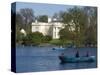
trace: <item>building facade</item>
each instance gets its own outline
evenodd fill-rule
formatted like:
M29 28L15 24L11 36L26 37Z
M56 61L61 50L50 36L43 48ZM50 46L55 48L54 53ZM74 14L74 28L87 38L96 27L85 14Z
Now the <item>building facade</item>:
M42 33L44 35L48 35L52 36L53 39L57 39L61 36L59 36L59 32L63 27L64 29L64 25L68 25L63 23L59 21L58 22L55 18L53 22L50 18L48 18L48 22L47 23L43 22L37 22L39 21L32 22L32 32L37 32L37 31Z

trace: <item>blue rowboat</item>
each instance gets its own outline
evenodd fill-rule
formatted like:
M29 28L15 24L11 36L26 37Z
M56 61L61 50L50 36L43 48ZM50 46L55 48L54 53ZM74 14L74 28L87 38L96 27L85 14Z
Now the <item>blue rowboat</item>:
M65 50L67 48L63 48L56 47L52 48L52 50Z
M63 63L74 63L87 62L93 62L97 59L96 58L95 56L91 56L85 57L87 56L75 57L71 57L63 56L59 56L59 58L62 64Z

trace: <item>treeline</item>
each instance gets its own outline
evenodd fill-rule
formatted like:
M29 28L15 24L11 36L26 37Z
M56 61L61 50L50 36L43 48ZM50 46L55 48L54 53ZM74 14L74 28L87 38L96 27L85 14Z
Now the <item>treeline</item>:
M97 8L95 7L75 7L73 8L72 8L67 11L60 12L59 15L62 20L63 23L67 24L64 28L60 30L59 34L60 36L60 40L63 41L69 41L73 44L77 46L96 46L97 44Z

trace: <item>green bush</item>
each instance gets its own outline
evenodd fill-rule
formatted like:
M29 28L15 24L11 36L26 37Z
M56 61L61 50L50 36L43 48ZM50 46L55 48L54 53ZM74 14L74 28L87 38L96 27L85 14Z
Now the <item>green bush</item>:
M28 41L32 42L33 43L39 44L43 41L43 37L44 37L42 33L38 32L32 32L34 33L29 33L27 36Z
M43 37L43 42L46 43L47 43L52 40L52 37L48 35L47 35Z

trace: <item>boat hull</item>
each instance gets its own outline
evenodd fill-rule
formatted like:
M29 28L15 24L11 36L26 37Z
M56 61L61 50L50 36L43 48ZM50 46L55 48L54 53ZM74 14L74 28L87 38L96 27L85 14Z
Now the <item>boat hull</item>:
M61 63L74 63L87 62L94 62L96 58L94 57L96 56L84 57L69 57L63 56L59 56L59 58L61 61Z
M51 48L54 50L65 50L67 48Z

